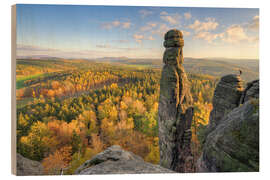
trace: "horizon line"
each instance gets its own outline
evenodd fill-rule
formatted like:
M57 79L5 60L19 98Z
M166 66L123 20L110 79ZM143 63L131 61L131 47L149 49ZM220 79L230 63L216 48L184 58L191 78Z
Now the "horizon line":
M57 59L70 60L92 60L107 59L111 58L112 59L118 59L116 58L123 59L130 59L139 60L143 59L156 60L162 60L162 57L158 58L138 57L136 58L123 56L115 57L106 57L106 56L94 58L88 58L72 57L68 58L62 57L53 56L41 55L35 55L31 56L17 56L16 59L26 59L31 58L32 60L36 59L36 60L40 59L44 60L47 58L49 59L47 60L52 60L53 58ZM245 58L225 57L192 57L188 56L183 58L195 59L199 59L204 60L202 59L209 60L245 60L258 60L261 58Z

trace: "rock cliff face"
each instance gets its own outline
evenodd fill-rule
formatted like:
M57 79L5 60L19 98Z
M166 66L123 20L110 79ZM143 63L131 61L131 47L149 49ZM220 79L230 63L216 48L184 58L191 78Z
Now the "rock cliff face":
M242 97L241 95L240 103L242 104L247 101L254 98L259 98L259 80L255 80L247 84L247 88L244 91Z
M32 160L26 158L19 154L17 154L17 161L16 174L20 176L24 176L37 175L42 175L43 173L43 168L40 162L36 161L32 161Z
M259 79L248 84L246 89L242 91L242 87L235 86L236 90L228 94L227 95L227 102L232 102L232 106L226 106L232 108L231 112L225 113L223 117L220 115L225 111L220 111L219 106L215 106L215 102L213 102L215 111L221 113L217 116L211 116L211 121L215 122L215 126L211 126L211 130L207 136L203 149L202 155L197 163L198 171L201 172L232 172L259 171ZM223 91L218 85L214 94L219 94L219 91ZM219 99L215 96L213 100L217 102ZM225 79L222 78L219 84Z
M210 129L214 129L220 122L223 117L230 112L239 105L241 96L244 89L243 86L243 82L240 76L238 75L230 74L232 75L227 75L221 78L221 79L217 85L214 93L213 102L213 109L210 114L210 122L209 127Z
M191 170L185 169L187 163L192 162L192 156L190 146L191 133L190 129L193 116L193 110L192 106L193 100L190 92L189 83L183 65L184 58L183 57L183 48L184 44L183 35L181 31L174 29L167 32L165 35L164 47L166 48L163 58L164 66L162 70L162 74L160 84L160 94L158 115L159 131L160 164L162 166L178 172L188 172Z
M87 161L81 166L76 170L75 174L87 175L88 174L125 174L146 173L173 173L173 171L164 168L160 166L151 164L146 162L140 157L130 152L122 150L120 146L115 145L108 148L104 151L98 154L91 159Z

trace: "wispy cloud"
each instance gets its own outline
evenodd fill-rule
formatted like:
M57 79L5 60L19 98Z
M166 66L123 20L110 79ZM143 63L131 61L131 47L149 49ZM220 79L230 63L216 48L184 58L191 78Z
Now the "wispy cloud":
M144 10L140 10L139 12L142 18L144 18L148 16L153 14L154 12L153 11L142 9Z
M218 33L202 32L197 32L194 37L194 39L201 39L205 40L209 43L210 43L214 42L212 41L218 38L221 38L225 35L222 33Z
M151 36L147 36L140 34L133 34L133 36L134 40L138 43L142 43L143 40L148 40L152 41L156 39L154 37L150 35Z
M226 29L226 30L222 39L223 40L226 42L232 43L247 42L257 42L259 40L258 36L256 36L248 35L247 33L242 26L238 25L233 25Z
M163 11L159 14L162 15L167 15L169 14L165 11Z
M156 39L152 36L150 36L146 39L150 40L154 40Z
M38 52L53 51L59 51L61 50L50 48L45 48L37 46L29 45L17 44L17 51L29 51L33 52L34 51Z
M111 46L109 45L104 44L100 45L96 45L97 48L111 48Z
M144 38L144 36L140 34L134 34L133 37L134 38L136 42L141 43Z
M118 39L120 40L113 40L113 42L121 43L125 43L129 42L129 41L125 39L126 40L122 39Z
M260 30L259 29L259 17L257 14L256 17L255 15L250 23L247 24L249 25L247 25L249 29L256 31Z
M157 26L157 23L150 22L149 21L146 25L140 28L141 31L147 31L151 30Z
M198 20L195 20L193 24L189 25L188 28L192 29L196 32L207 31L215 30L218 26L220 24L216 22L215 19L211 18L207 18L205 22L202 22Z
M253 35L255 34L250 32L253 31L258 31L259 27L259 16L254 16L251 21L241 24L235 24L229 26L229 27L222 29L224 30L219 33L215 33L211 31L216 30L219 25L220 24L214 20L216 19L211 18L207 18L205 22L200 22L199 20L195 20L193 24L189 25L188 28L193 29L195 32L195 36L194 34L193 39L201 39L206 41L211 44L214 40L218 40L218 38L222 42L233 44L237 44L245 42L252 43L257 43L259 39L258 35Z
M165 21L169 23L170 24L175 25L180 23L181 16L177 13L170 14L164 11L160 13L160 18Z
M101 28L106 29L108 30L113 28L116 27L122 28L125 29L129 29L131 26L131 22L127 21L126 22L122 22L118 20L114 20L116 21L102 23L101 26Z
M27 56L42 55L58 57L58 55L63 53L63 50L51 48L46 48L34 45L31 45L17 44L16 49L17 56Z
M210 43L212 43L214 40L219 39L224 42L234 44L246 42L253 43L257 43L259 39L258 35L253 35L249 33L248 34L248 29L244 28L244 25L236 24L234 24L225 29L223 32L219 33L214 33L207 31L197 32L194 37L194 39L201 39L205 40Z
M189 36L191 33L187 31L182 30L183 35L185 36Z
M126 29L130 28L131 24L130 22L123 22L122 24L122 28Z
M160 25L156 27L158 28L156 28L150 32L153 34L156 34L162 36L171 28L169 27L165 24L158 24Z
M191 13L187 12L188 13L184 13L185 20L186 18L187 20L191 18L192 17Z
M125 53L126 56L133 57L146 57L144 53L148 51L151 49L147 48L127 47L110 46L106 45L97 45L98 50L73 50L75 51L69 50L63 50L53 49L43 48L38 46L34 46L19 44L17 44L17 55L18 57L31 56L35 56L39 57L46 56L50 57L71 58L84 58L91 59L98 58L106 56L117 57L121 54ZM158 52L154 52L156 56L157 57ZM153 57L152 53L149 57ZM153 52L152 49L151 52Z

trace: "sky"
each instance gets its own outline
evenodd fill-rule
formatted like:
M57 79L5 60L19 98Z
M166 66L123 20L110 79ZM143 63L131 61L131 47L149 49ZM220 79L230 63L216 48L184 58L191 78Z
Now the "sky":
M17 56L34 56L38 55L68 58L85 58L90 59L106 57L150 58L157 58L161 59L165 49L163 46L164 35L168 30L176 28L183 32L185 41L184 52L184 57L203 58L228 58L259 59L259 9L255 8L200 8L178 7L155 7L113 6L45 5L26 5L20 4L16 6L17 8Z

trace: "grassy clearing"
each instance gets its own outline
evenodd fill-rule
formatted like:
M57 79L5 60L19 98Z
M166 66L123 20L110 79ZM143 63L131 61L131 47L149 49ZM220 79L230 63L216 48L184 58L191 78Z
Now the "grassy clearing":
M44 73L46 74L38 74L32 75L21 77L17 77L16 80L16 89L20 89L24 87L25 87L24 81L28 80L32 80L40 77L45 77L49 75L50 74Z
M31 102L33 102L34 98L30 97L28 98L24 98L21 100L17 100L16 103L17 109L21 108L30 103Z
M123 66L131 68L135 68L140 70L143 69L150 68L153 66L151 65L150 65L146 64L148 65L140 64L124 64Z

